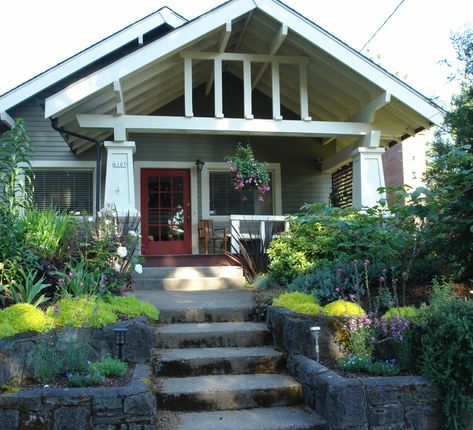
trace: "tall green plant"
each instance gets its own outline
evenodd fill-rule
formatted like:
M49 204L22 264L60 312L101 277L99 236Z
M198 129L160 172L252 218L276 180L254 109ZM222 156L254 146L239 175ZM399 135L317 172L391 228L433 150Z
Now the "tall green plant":
M11 129L0 138L0 191L3 196L1 200L1 206L11 214L18 214L20 209L29 207L31 201L32 193L31 178L32 174L31 163L32 150L30 141L26 133L23 119L17 119Z

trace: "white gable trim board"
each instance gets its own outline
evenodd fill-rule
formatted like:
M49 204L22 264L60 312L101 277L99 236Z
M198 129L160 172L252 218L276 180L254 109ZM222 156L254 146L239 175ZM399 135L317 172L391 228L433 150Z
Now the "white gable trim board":
M5 111L27 99L97 60L111 53L121 47L134 40L142 39L143 35L165 23L174 28L178 27L188 22L166 6L156 12L131 25L70 58L12 90L0 98L0 112Z

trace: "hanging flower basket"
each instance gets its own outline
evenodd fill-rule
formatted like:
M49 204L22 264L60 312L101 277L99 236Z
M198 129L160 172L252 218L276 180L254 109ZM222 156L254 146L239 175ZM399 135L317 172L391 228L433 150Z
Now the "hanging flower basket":
M245 192L249 190L253 190L257 191L258 199L260 202L264 201L264 194L270 190L269 183L271 178L265 169L268 163L264 162L259 162L255 160L252 148L248 143L245 147L239 142L236 147L236 154L225 158L230 167L230 172L234 173L234 178L233 182L235 190L237 190L243 193L242 201L246 201L247 199Z

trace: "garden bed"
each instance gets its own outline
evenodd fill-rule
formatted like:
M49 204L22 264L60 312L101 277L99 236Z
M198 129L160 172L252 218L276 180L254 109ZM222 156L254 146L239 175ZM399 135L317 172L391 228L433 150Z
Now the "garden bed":
M150 360L150 352L153 347L153 337L152 328L147 317L137 317L132 319L111 324L99 329L76 328L68 327L45 333L22 333L12 337L0 339L0 386L21 385L33 376L33 360L39 349L46 342L53 348L61 349L75 339L85 340L91 347L90 361L97 361L108 355L116 356L117 350L115 343L115 335L113 330L118 327L126 327L128 331L126 344L124 348L124 355L129 362L144 363Z
M100 430L120 428L122 430L148 430L155 429L156 402L155 397L151 391L149 385L151 374L148 366L139 363L135 368L130 384L122 387L70 388L56 388L46 387L28 390L21 390L0 395L0 428L11 430L27 429L28 428L42 430L52 429L71 430Z
M417 430L433 430L442 428L440 392L429 384L427 380L418 376L368 377L346 378L314 360L315 354L314 342L310 333L310 327L315 325L321 327L319 340L321 361L332 362L341 357L342 353L327 325L329 319L300 315L283 308L269 307L267 314L268 325L273 333L275 345L287 353L287 369L302 384L304 401L328 421L331 430L343 430L366 429L374 430L411 428Z

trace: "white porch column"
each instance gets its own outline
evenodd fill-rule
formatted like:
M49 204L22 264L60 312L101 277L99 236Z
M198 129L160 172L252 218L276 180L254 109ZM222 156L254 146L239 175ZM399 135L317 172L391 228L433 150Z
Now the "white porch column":
M386 149L380 147L372 148L361 147L350 153L353 160L353 207L357 208L373 206L379 200L386 196L383 194L378 194L377 188L385 186L384 175L382 160L382 155Z
M118 142L110 141L103 143L107 150L107 161L105 185L105 190L104 205L115 205L119 216L132 215L136 215L134 187L133 162L133 154L135 151L135 142L128 141Z

